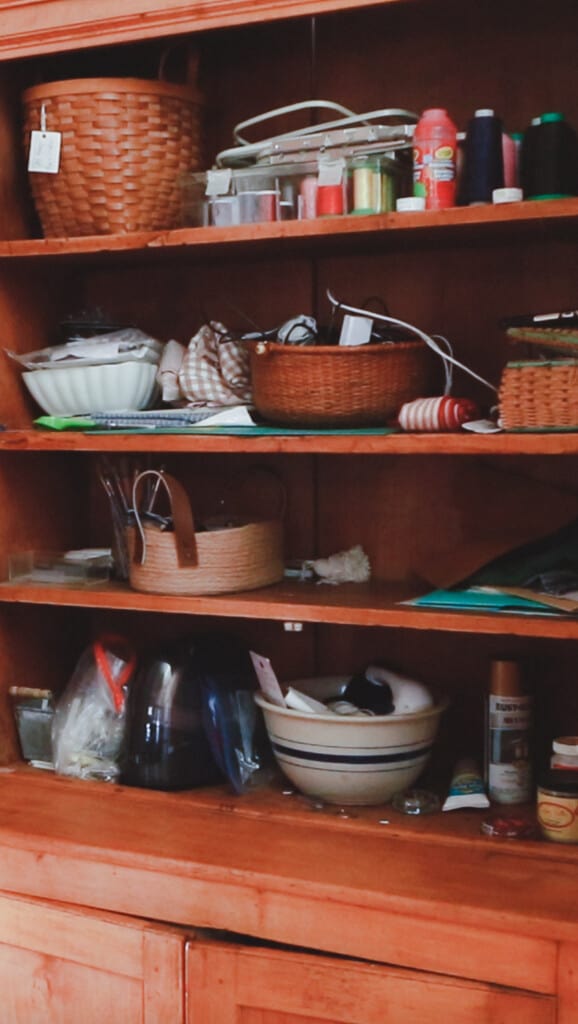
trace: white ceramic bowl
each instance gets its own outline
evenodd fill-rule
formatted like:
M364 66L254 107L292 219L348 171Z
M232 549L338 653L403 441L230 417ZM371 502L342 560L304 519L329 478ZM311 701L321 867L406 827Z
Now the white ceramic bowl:
M60 416L88 414L92 412L126 411L143 409L148 406L155 391L157 365L147 362L131 361L122 363L90 366L74 366L24 372L22 378L29 391L40 407L50 415Z
M329 712L325 715L314 715L276 706L258 692L254 698L263 712L266 728L278 765L291 782L303 793L332 804L351 805L371 805L387 802L397 793L413 785L420 775L429 759L441 716L447 705L443 700L425 711L404 715L345 717ZM331 677L290 682L292 687L322 701L340 695L350 677Z

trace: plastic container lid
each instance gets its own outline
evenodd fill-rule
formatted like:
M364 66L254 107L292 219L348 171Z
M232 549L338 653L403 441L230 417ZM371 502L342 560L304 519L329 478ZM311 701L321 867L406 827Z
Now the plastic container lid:
M523 192L521 188L515 187L503 187L494 189L492 193L492 200L494 204L498 204L514 202L518 202L523 200Z
M578 736L564 736L553 740L552 747L553 752L564 755L578 757Z
M480 108L475 111L474 116L477 117L492 117L496 115L494 109L488 108Z
M423 211L426 207L426 202L425 197L411 196L407 197L403 197L396 200L396 211L401 212Z

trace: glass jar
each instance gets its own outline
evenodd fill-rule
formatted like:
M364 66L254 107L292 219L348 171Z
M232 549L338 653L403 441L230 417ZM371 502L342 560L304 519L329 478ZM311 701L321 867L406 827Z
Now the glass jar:
M542 832L545 838L554 842L569 843L578 843L578 774L574 771L557 769L548 771L539 782L537 794L537 817Z

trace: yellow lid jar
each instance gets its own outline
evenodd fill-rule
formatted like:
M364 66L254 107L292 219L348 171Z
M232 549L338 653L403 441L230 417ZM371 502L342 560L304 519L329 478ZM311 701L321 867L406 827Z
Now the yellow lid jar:
M552 841L564 843L578 843L578 773L572 770L561 770L555 769L545 773L538 786L537 795L537 817L542 832L545 838Z

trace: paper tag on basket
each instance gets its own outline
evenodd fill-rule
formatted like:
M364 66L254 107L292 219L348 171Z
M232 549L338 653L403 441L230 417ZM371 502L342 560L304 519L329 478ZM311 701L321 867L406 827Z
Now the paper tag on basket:
M28 172L58 173L60 164L60 158L62 134L58 132L33 130L30 137L30 145L28 163Z
M269 659L250 650L250 656L252 660L260 687L263 692L270 702L283 707L287 706L277 677Z

